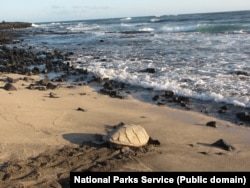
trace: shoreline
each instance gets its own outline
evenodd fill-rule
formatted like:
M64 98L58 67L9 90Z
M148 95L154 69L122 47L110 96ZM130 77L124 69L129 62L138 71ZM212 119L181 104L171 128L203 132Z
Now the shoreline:
M135 171L166 172L181 171L185 172L194 171L205 172L228 171L232 172L245 171L250 171L250 141L249 137L250 127L224 120L206 113L192 110L184 110L194 102L183 103L184 98L176 103L170 100L164 92L156 92L144 89L149 93L148 98L157 97L151 102L145 102L136 96L139 89L131 88L125 84L115 82L111 80L103 80L92 75L85 70L74 70L68 65L58 62L55 67L64 74L52 80L46 78L47 73L54 70L53 63L48 64L48 72L38 69L39 65L43 64L47 60L40 59L41 62L31 62L39 53L33 53L16 48L12 51L4 48L7 52L1 53L1 58L5 58L12 54L12 58L8 59L8 63L1 66L0 80L1 108L0 112L1 130L0 134L2 141L0 145L0 185L4 187L15 184L25 187L32 186L49 186L68 187L70 171L87 172L91 171L104 172L116 171L131 172ZM92 141L104 135L114 126L118 125L121 121L127 124L138 124L144 127L150 136L160 141L160 146L152 146L142 151L139 150L131 153L121 150L112 149L107 145L95 145ZM52 58L59 55L65 58L69 57L69 53L56 51L47 55ZM68 76L75 76L76 81L71 83L67 82ZM216 126L208 126L208 122L216 122ZM32 70L26 69L29 65L34 65ZM212 109L217 112L221 104Z
M240 127L234 124L195 112L170 108L166 106L162 107L152 104L141 102L129 95L126 99L113 98L99 93L89 85L70 85L66 83L58 83L57 89L37 90L31 90L26 87L42 79L37 76L31 76L25 79L23 75L15 74L1 74L1 86L4 87L7 79L12 78L17 81L13 84L17 90L9 91L0 89L1 97L1 137L3 141L1 145L1 178L0 185L20 184L25 186L39 184L59 184L63 187L67 187L70 171L77 171L84 172L91 171L106 172L113 171L134 172L147 171L151 172L192 171L230 171L234 172L241 171L249 171L250 139L249 140L250 128L246 127ZM121 122L142 125L151 137L160 141L160 146L153 146L145 152L137 151L136 155L124 153L120 150L111 149L107 145L101 146L93 145L92 141L99 135L105 135L107 130ZM212 144L222 139L236 149L230 150ZM216 121L218 127L205 126L210 121ZM23 170L16 170L19 165ZM52 92L54 97L50 96Z
M250 127L250 113L249 108L235 105L223 102L219 102L210 100L202 100L184 96L180 96L172 91L170 90L155 91L150 88L143 88L139 86L132 86L128 84L104 78L97 77L83 67L82 69L75 69L70 61L75 52L54 50L46 51L37 51L31 47L21 45L21 41L17 41L18 44L12 48L12 47L4 45L0 46L0 51L2 48L3 55L0 54L0 61L2 58L3 64L0 68L0 72L15 73L25 75L39 75L42 77L46 77L54 82L64 82L88 85L95 87L97 85L97 92L114 97L123 98L129 93L139 100L161 106L166 106L179 109L198 112L206 115L224 120L229 121L240 126L246 126ZM52 59L57 59L57 62L56 62ZM146 70L144 74L148 74ZM53 78L49 76L53 74Z

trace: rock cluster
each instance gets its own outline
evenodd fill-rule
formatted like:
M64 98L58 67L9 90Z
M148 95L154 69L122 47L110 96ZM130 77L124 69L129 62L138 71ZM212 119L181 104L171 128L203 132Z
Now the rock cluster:
M13 42L13 37L17 35L17 32L15 30L17 29L31 27L32 25L31 23L23 22L8 22L2 21L0 24L0 44L5 44Z

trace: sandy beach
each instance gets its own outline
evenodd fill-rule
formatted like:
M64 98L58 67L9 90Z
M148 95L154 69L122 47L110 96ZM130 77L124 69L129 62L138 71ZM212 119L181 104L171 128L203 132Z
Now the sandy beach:
M58 187L67 187L69 179L69 172L74 171L78 172L87 171L114 171L131 172L135 171L166 172L181 171L185 172L206 171L210 172L223 171L230 171L234 172L250 170L250 131L248 127L240 126L195 112L182 110L141 102L129 95L125 99L113 98L99 93L95 88L88 85L70 85L66 83L58 83L55 90L48 89L43 91L26 89L29 85L42 79L37 76L30 76L24 80L24 75L1 73L0 78L0 101L1 105L0 112L1 131L0 158L1 169L0 174L0 187L7 187L15 185L26 187L47 187L51 186ZM104 145L95 145L91 142L96 139L98 135L105 135L107 130L121 122L128 124L137 124L143 126L151 137L160 141L160 146L152 146L143 151L138 151L134 154L130 155ZM228 150L212 143L221 139L234 148ZM14 79L13 84L17 90L8 91L3 88L10 78ZM217 128L205 125L210 121L216 121Z

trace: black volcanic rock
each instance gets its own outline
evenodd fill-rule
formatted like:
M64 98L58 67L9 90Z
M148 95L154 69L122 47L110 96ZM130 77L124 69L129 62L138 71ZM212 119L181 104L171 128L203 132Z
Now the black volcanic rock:
M217 127L216 122L217 121L210 121L206 123L206 126L208 126L216 128Z
M18 89L13 85L14 84L8 83L6 84L5 84L3 88L8 91L14 91Z
M244 121L250 121L250 112L238 112L237 114L236 112L236 117L241 120Z
M24 22L8 22L2 21L0 24L0 30L8 29L23 28L31 27L32 25L32 23Z
M31 27L32 25L32 23L22 22L7 22L4 21L0 22L0 44L5 44L14 42L13 41L13 36L17 35L17 33L14 29L24 28Z
M222 139L220 139L218 140L211 145L225 150L230 151L235 150L235 147L229 144L225 141Z

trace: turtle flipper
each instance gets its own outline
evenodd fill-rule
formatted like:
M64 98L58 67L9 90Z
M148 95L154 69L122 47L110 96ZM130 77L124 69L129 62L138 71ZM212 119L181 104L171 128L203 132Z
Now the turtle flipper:
M91 142L98 145L102 145L106 143L105 141L95 140L94 140Z

